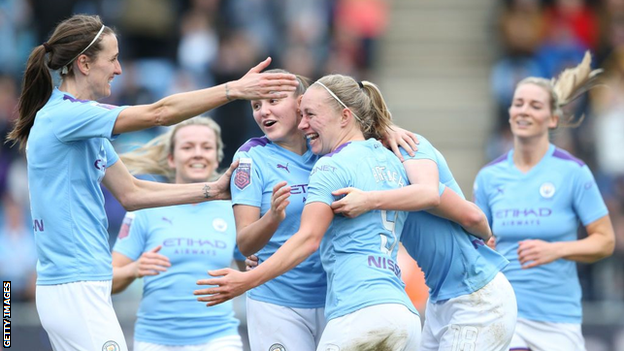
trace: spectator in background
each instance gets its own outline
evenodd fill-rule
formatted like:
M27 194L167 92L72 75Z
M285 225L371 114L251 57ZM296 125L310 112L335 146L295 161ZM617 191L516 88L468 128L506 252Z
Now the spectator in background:
M511 104L515 88L519 81L529 76L543 76L543 70L534 56L537 49L542 43L545 23L541 0L510 0L505 2L498 24L500 32L504 55L493 66L490 78L490 85L496 108L496 118L493 135L487 145L487 151L488 159L493 159L501 153L509 150L512 146L512 140L507 123L507 109Z
M199 86L214 85L214 80L211 73L211 69L218 55L219 43L219 39L216 27L216 18L219 14L218 7L219 2L212 0L193 0L190 7L182 14L180 25L180 41L178 46L177 57L180 67L196 81L195 83Z
M616 242L614 255L616 259L609 262L609 269L614 269L614 279L601 283L607 288L597 289L596 293L602 297L621 301L624 297L624 280L621 274L615 273L624 270L624 208L624 147L624 45L615 48L604 64L607 89L600 89L595 91L593 102L593 112L595 116L595 125L593 137L595 141L596 160L599 172L597 178L614 225Z
M335 5L333 22L334 28L334 40L333 49L344 54L351 60L351 64L355 69L357 76L363 79L370 78L372 68L375 62L378 39L384 34L387 27L389 14L389 5L387 0L338 0Z
M17 202L9 195L5 194L2 198L3 217L2 224L0 231L0 256L3 260L0 270L0 274L4 280L11 280L12 301L18 302L33 301L35 296L35 288L37 255L33 235L24 212L26 208Z
M585 0L555 0L545 11L544 21L545 25L545 37L535 56L543 70L544 77L555 77L564 69L573 66L582 60L586 50L595 50L598 44L599 36L597 15L592 7L586 5Z
M259 55L258 43L254 42L247 32L240 30L234 30L221 38L217 59L212 68L216 84L221 84L228 81L244 72L249 63L254 62ZM243 144L247 140L252 137L261 135L261 131L251 118L245 118L251 115L250 104L245 101L234 101L234 102L223 106L216 109L214 113L214 119L223 129L223 141L226 146L233 146L226 149L224 159L229 161L232 160L236 147ZM240 118L231 118L235 116Z
M139 59L162 59L171 63L175 58L179 24L180 12L179 4L173 0L126 0L121 3L123 9L118 23L119 29L124 35L122 50L128 58Z

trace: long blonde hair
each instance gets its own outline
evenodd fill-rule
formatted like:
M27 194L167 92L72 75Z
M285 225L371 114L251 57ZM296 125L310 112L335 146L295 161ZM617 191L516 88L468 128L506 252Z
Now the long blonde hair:
M183 127L195 125L199 125L206 126L213 130L216 136L217 146L217 158L219 163L223 159L224 155L223 149L224 145L221 136L221 128L212 118L204 116L198 116L179 123L174 126L165 133L158 136L148 142L144 145L132 151L120 155L121 160L126 166L131 174L148 174L165 176L170 182L174 182L176 171L169 166L168 161L169 155L172 155L175 147L175 137L177 132ZM208 180L213 180L218 178L219 174L215 171Z
M574 113L566 115L563 108L581 96L587 91L600 84L598 76L602 69L591 70L591 53L587 51L581 63L575 67L564 70L557 78L548 79L535 77L529 77L520 81L517 86L518 87L524 84L533 84L543 88L549 94L550 100L550 108L553 114L560 117L562 126L567 127L577 127L583 120L585 116L582 116L575 121Z

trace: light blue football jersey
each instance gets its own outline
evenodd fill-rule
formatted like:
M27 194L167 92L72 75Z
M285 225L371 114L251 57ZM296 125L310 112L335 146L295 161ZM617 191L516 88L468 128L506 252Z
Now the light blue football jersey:
M308 194L308 182L310 171L318 158L308 150L302 156L281 147L265 137L251 139L241 146L233 158L240 159L240 163L231 180L232 203L259 207L261 216L270 209L273 186L282 181L286 181L291 188L290 203L286 209L286 215L269 242L257 254L260 264L274 253L295 233L299 230L301 214ZM247 294L251 299L283 306L298 308L319 308L324 306L327 283L318 251L317 251L295 268L251 290Z
M417 262L425 275L426 284L429 288L429 298L431 302L437 302L472 293L489 283L508 262L503 256L486 246L482 240L469 234L459 225L446 219L436 216L424 211L409 212L401 237L401 241L408 252ZM443 155L423 136L417 135L420 142L414 157L409 156L405 151L401 149L405 160L416 159L427 159L437 163L440 182L464 198L464 196L449 167Z
M581 161L551 144L543 159L527 173L523 173L513 164L513 150L484 167L477 176L474 187L475 200L487 215L497 240L496 249L511 262L503 271L514 288L518 303L518 317L539 321L565 323L582 323L581 292L575 261L560 259L548 264L528 269L522 269L517 255L518 243L524 240L537 239L549 242L576 241L579 222L587 225L608 214L606 207L589 168Z
M204 303L197 301L192 292L197 289L196 280L209 278L206 272L231 266L233 258L245 260L239 252L235 257L236 229L230 201L212 201L204 203L172 206L140 210L126 215L119 235L113 250L137 261L144 252L163 245L159 253L169 258L172 266L157 276L144 276L143 296L140 305L135 326L135 339L144 342L168 345L189 345L205 343L217 338L230 335L237 335L239 322L234 316L231 301L207 308Z
M328 321L366 307L381 304L401 304L406 306L414 313L418 313L405 292L397 259L399 239L407 213L402 211L387 211L373 210L352 219L339 215L335 216L321 243L321 257L328 279L328 289L325 314ZM331 206L336 199L331 193L339 188L354 187L365 191L397 189L407 184L407 180L405 171L398 158L374 139L363 141L355 141L341 145L333 152L322 157L316 164L310 176L308 203L321 202Z
M100 186L106 170L119 159L110 142L113 127L117 117L123 108L100 104L94 101L79 100L55 88L45 107L38 111L27 142L28 180L31 204L31 211L38 255L37 274L37 284L44 285L59 284L80 281L111 280L112 276L111 256L107 230L108 222L104 208L104 198Z

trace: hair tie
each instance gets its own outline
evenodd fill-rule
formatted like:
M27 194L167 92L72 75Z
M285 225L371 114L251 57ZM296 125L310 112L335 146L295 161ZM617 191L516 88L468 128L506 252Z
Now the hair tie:
M46 53L48 53L52 51L52 49L50 45L46 42L45 42L42 44L44 48Z
M364 87L363 83L360 81L356 82L358 83L360 89L363 89Z

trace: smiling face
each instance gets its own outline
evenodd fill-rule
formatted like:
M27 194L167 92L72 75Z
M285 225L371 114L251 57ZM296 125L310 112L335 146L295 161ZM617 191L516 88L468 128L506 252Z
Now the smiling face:
M111 82L116 75L120 75L122 71L118 58L119 53L117 37L113 34L103 34L100 44L102 48L95 58L90 59L85 55L81 55L77 60L88 63L88 73L86 76L90 93L89 97L82 97L92 100L96 100L110 96L111 92Z
M550 95L544 88L532 83L525 83L517 86L511 106L509 109L509 121L512 133L515 138L523 139L538 138L548 138L548 130L557 127L558 119L551 109Z
M176 169L176 183L181 184L203 182L207 181L214 172L218 166L217 139L215 132L209 127L204 125L189 125L180 128L176 131L173 142L174 142L173 153L169 155L168 162L170 167Z
M293 92L287 98L279 99L273 99L255 100L251 101L254 120L269 140L280 145L285 144L291 144L296 138L300 144L303 139L301 134L297 128L299 122L298 105L297 98Z
M340 140L341 127L340 122L341 112L335 109L328 101L332 98L323 88L313 84L302 97L300 108L302 116L299 128L304 133L310 144L311 151L317 155L324 155L333 151L336 147L340 145Z

